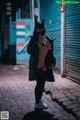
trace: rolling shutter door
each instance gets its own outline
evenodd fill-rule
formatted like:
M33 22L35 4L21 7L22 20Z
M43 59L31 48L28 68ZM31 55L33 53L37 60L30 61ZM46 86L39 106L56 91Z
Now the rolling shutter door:
M66 69L67 75L68 77L78 81L80 82L80 5L67 5L66 8Z
M60 41L61 35L60 37L61 33L61 16L60 5L58 4L56 4L56 0L43 0L45 1L41 1L40 6L40 14L41 20L44 19L45 19L46 27L47 31L47 35L51 38L56 38L56 40L54 42L54 54L56 58L57 64L56 65L56 69L57 67L59 71L60 69L60 50L61 52L60 48L61 50L60 46L61 42L60 43L61 39Z

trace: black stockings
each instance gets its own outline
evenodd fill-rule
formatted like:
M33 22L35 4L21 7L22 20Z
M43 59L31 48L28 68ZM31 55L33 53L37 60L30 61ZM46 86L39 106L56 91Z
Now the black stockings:
M44 90L45 80L45 71L44 73L41 69L39 70L38 71L37 80L36 81L37 83L35 89L35 93L36 105L38 103L42 96Z

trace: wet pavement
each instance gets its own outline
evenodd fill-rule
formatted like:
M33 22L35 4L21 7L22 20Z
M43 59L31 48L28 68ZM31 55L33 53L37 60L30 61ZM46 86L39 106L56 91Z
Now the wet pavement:
M43 96L43 100L48 104L48 109L43 111L35 111L34 108L35 101L34 94L34 89L36 84L35 81L31 82L28 79L28 65L18 65L14 66L10 65L0 65L0 112L5 111L9 111L9 120L80 120L80 84L74 82L70 80L65 78L61 78L59 74L54 73L55 77L55 82L51 83L52 82L46 82L45 88ZM4 114L3 117L5 117ZM0 116L1 118L1 114Z

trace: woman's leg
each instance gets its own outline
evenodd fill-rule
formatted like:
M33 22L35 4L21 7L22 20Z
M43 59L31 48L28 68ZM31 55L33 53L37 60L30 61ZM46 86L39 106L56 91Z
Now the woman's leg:
M45 81L37 81L37 83L35 89L35 93L36 105L42 97L42 96L44 89Z
M35 93L36 105L42 97L42 96L44 89L45 81L44 72L41 70L38 71L38 76L36 81L37 83L35 89Z

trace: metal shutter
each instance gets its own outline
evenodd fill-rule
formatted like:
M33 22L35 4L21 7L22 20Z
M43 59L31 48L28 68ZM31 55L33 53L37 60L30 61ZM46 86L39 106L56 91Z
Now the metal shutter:
M56 65L56 69L57 67L60 71L60 53L61 49L60 51L61 47L60 49L61 39L60 41L61 37L60 34L61 36L61 16L60 5L58 4L56 4L56 0L43 0L45 1L41 1L40 4L40 15L42 16L40 16L42 20L44 17L45 21L47 30L47 35L52 38L56 38L56 40L54 42L54 54L56 58L57 64Z
M72 79L76 80L80 81L80 5L67 5L66 8L66 68L67 76L70 78L74 78Z

